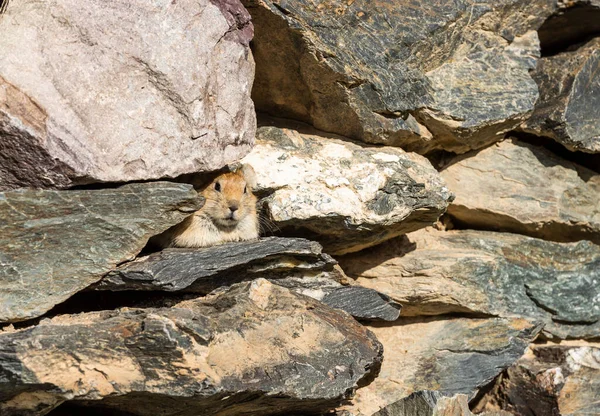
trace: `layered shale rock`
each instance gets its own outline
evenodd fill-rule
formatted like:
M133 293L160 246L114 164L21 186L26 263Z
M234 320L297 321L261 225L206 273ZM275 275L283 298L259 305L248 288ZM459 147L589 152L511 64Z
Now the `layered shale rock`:
M357 318L366 319L379 319L392 321L398 318L401 306L386 296L372 289L355 286L344 286L345 278L342 272L334 267L338 262L323 252L318 243L302 239L269 237L254 241L246 241L196 249L167 249L125 264L110 273L94 286L95 290L121 291L125 290L160 291L204 294L239 282L251 280L261 277L302 294L320 300L332 307L344 310Z
M341 266L350 277L355 277L359 284L383 292L404 306L403 315L436 315L456 312L474 314L498 315L504 317L523 317L533 322L543 322L545 336L563 338L599 338L600 331L600 247L587 241L575 243L557 243L511 234L474 231L436 231L422 230L367 251L339 259Z
M253 97L259 110L307 122L322 130L373 143L382 143L421 153L442 149L461 153L500 139L504 133L524 121L531 111L538 96L537 86L528 73L535 65L540 52L536 30L555 9L554 1L542 0L527 2L515 0L468 2L435 1L424 4L387 0L374 2L365 0L323 2L272 0L242 0L252 16L256 29L253 45L257 66Z
M524 131L538 135L550 137L562 144L570 150L592 153L600 153L600 39L596 38L577 49L541 59L532 75L538 84L540 93L540 97L536 105L535 110L530 119L523 126Z
M369 385L358 390L351 404L344 408L349 412L356 415L370 415L412 393L422 390L436 390L444 395L465 394L472 398L477 392L479 388L489 383L504 369L508 367L521 357L527 346L537 334L539 327L519 319L502 319L498 318L477 320L464 319L440 320L432 318L423 319L403 319L400 325L388 324L368 327L383 345L385 356L379 376Z
M363 379L377 370L382 358L381 345L370 332L344 313L333 310L309 298L301 297L259 278L254 282L241 284L217 296L185 301L172 308L144 309L128 309L58 317L27 329L0 333L0 412L4 415L43 415L66 400L83 415L87 406L108 410L112 409L134 415L177 414L183 416L203 414L219 415L248 414L319 414L335 406L352 392Z
M506 140L481 151L467 154L454 160L441 174L456 197L447 212L466 227L514 232L556 241L575 241L586 239L600 244L600 174L565 160L541 147L530 145L514 140Z
M518 415L593 415L600 414L600 405L598 393L600 389L600 345L579 342L532 345L524 356L507 370L497 381L493 389L484 396L476 406L477 410L501 408Z
M202 201L190 185L157 182L142 184L129 184L116 189L56 191L40 190L19 190L0 193L0 262L4 265L0 269L0 322L17 321L39 316L77 292L97 281L118 264L131 259L144 247L150 237L181 221L188 215L202 206Z
M216 169L247 154L254 139L255 117L250 91L254 73L254 65L248 45L253 33L249 15L237 0L190 0L146 2L138 0L125 2L54 0L41 3L32 0L12 1L0 22L0 190L20 187L61 188L80 183L126 181L172 177L185 173Z
M339 254L351 252L380 243L385 240L426 226L434 222L444 212L452 197L437 172L425 158L393 148L365 147L331 135L327 137L317 135L322 133L297 123L296 129L261 126L257 133L257 145L244 161L252 165L266 167L257 171L257 193L269 195L263 199L272 222L286 234L307 236L320 242L328 254Z

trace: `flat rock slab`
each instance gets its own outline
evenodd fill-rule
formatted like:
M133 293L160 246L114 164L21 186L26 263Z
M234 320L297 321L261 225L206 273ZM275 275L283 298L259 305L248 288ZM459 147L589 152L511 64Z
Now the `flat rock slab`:
M573 341L568 343L531 345L524 356L509 368L496 382L495 386L477 404L476 409L503 409L514 414L537 415L572 415L583 416L600 414L600 344Z
M472 399L480 387L489 383L506 368L518 360L539 331L539 327L521 319L466 319L462 318L443 320L431 318L403 318L396 324L385 324L368 327L383 345L385 353L385 359L378 377L369 385L358 390L350 405L343 407L354 415L370 415L415 392L422 390L436 390L443 395L467 394Z
M478 228L513 232L555 241L578 241L584 239L600 244L600 174L560 158L546 149L514 140L507 140L480 151L466 154L450 162L450 166L440 173L456 197L448 209L448 213L468 228Z
M96 290L143 290L207 294L215 290L237 283L262 277L294 291L322 301L332 307L344 310L361 319L381 319L390 321L398 318L401 306L386 296L371 289L357 286L346 287L340 283L345 277L334 266L338 263L322 251L320 244L300 238L288 238L268 237L257 240L232 243L197 249L166 249L123 265L111 272L92 288Z
M43 3L33 0L11 1L0 22L0 190L22 187L61 188L83 183L132 181L173 177L186 173L214 170L245 155L251 148L256 127L254 107L250 97L254 68L249 46L253 31L249 15L238 0L178 0L108 2L99 0L83 3L76 0L51 0Z
M298 235L319 241L329 254L341 254L360 250L401 234L425 227L433 222L444 212L452 197L438 173L424 157L393 148L365 147L352 142L340 140L339 136L331 135L325 137L319 132L299 123L294 125L297 129L273 127L260 127L257 133L257 145L244 161L254 166L262 166L267 168L257 169L257 193L269 195L263 199L272 222L288 235Z
M161 182L140 184L131 184L112 189L55 191L43 190L22 190L0 193L0 262L3 266L0 270L0 322L12 322L39 316L77 292L96 282L118 264L131 259L144 247L149 238L180 222L188 215L202 206L202 200L190 185Z
M600 153L600 39L594 39L580 48L540 59L538 66L532 74L539 87L540 97L531 118L525 123L523 129L527 132L552 138L571 150L592 153ZM600 5L596 5L596 15L600 16ZM582 24L579 20L577 26Z
M88 407L117 411L138 416L154 416L158 414L176 414L181 416L251 414L269 415L282 414L320 414L336 406L353 392L359 382L378 370L382 357L382 347L373 334L345 313L333 310L312 299L298 296L263 279L241 284L220 295L185 301L170 308L146 309L127 309L57 317L30 328L0 333L0 413L5 416L42 416L65 401L84 415Z
M256 31L252 48L257 62L256 77L252 95L258 109L278 116L304 121L320 129L367 142L397 146L423 154L439 148L461 153L501 139L504 133L516 127L528 117L538 97L537 87L529 72L535 67L539 51L539 42L535 31L556 8L555 2L546 0L525 2L518 0L486 1L432 1L425 3L362 0L319 3L308 1L242 0L252 16Z
M531 321L545 323L544 334L549 337L566 338L599 338L600 331L600 247L587 241L576 243L556 243L513 234L476 231L437 231L430 229L419 231L366 252L340 258L340 264L349 277L355 278L358 284L380 291L404 306L403 315L438 315L457 312L479 315L483 314L507 317L522 317Z

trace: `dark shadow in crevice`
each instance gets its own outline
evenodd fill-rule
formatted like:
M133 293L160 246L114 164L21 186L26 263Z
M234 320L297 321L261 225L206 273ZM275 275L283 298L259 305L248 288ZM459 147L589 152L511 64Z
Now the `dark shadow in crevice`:
M555 55L562 52L576 49L580 45L595 37L600 36L600 8L580 1L577 5L560 11L547 19L538 30L538 34L540 42L542 57Z

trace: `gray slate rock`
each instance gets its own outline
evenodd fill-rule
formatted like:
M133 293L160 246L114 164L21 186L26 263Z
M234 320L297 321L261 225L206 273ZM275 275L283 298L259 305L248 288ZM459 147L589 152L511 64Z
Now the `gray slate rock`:
M594 39L577 49L541 59L532 75L538 84L540 96L532 116L523 126L524 131L538 135L552 138L571 150L592 153L600 153L600 39Z
M41 416L68 400L75 414L87 414L88 408L139 416L166 414L183 416L241 414L279 415L284 414L321 414L335 407L352 394L359 384L377 372L382 360L382 347L373 334L346 314L332 309L312 299L296 295L263 279L241 284L222 294L181 302L172 308L132 309L60 316L26 329L0 332L0 414L8 416Z
M382 294L367 288L342 286L343 275L333 267L338 263L324 252L318 243L303 239L268 237L255 241L244 241L197 249L167 249L125 264L110 273L91 288L98 290L142 290L207 294L239 282L253 280L260 277L299 293L317 299L332 307L344 310L359 319L376 319L392 321L398 318L401 306Z
M456 158L441 173L449 188L457 196L447 210L450 215L461 223L461 228L472 228L513 232L555 241L569 241L590 240L600 245L600 174L565 160L542 147L531 145L515 140L506 140L478 152L469 153Z
M202 206L202 200L190 185L156 182L157 183L131 184L114 189L57 191L39 190L19 190L0 193L0 263L4 264L0 271L0 322L12 322L40 316L57 304L97 281L117 265L134 257L145 245L150 237L181 221L188 215Z
M123 2L103 1L51 0L41 3L34 0L12 1L0 21L0 190L22 187L59 188L94 182L117 182L165 178L193 172L215 170L246 155L253 143L256 125L254 108L250 97L254 68L249 46L253 33L250 17L238 0L189 0L148 2L141 0Z
M257 132L257 144L249 155L244 158L244 162L265 168L256 170L257 192L265 196L260 200L265 206L269 220L286 235L305 237L321 242L326 252L334 255L357 251L394 237L432 224L443 213L453 197L430 162L422 156L391 147L370 147L310 128L302 123L293 123L270 119L281 127L268 126L260 127Z
M404 306L403 315L408 316L459 313L508 317L520 317L545 324L544 333L547 337L560 339L575 338L595 339L600 337L600 247L588 241L573 243L556 243L514 234L477 231L437 231L429 229L419 231L366 252L339 258L340 264L346 273L359 284L384 293Z
M423 154L439 148L461 153L496 141L527 118L538 97L537 87L528 72L535 67L540 52L536 30L556 9L555 1L546 0L459 1L401 2L389 0L374 2L364 0L317 3L305 0L289 1L242 0L251 14L257 31L252 46L257 62L256 79L252 94L258 109L278 116L304 121L319 129L367 142L397 146Z

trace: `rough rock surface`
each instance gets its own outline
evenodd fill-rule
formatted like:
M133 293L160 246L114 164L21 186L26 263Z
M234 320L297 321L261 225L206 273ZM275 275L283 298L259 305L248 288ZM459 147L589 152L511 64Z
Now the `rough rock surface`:
M493 230L508 231L556 241L575 241L587 239L600 245L600 174L565 160L543 148L514 140L507 140L480 151L467 154L452 161L450 166L441 172L442 177L456 197L447 212L466 227Z
M257 64L253 98L258 109L272 114L307 122L322 130L373 143L381 143L423 153L436 149L464 152L501 139L503 134L523 122L534 107L538 94L536 84L528 73L535 65L540 52L536 30L555 9L555 2L550 0L523 1L519 0L447 1L436 0L425 3L368 0L313 2L305 0L242 0L252 16L256 29L253 48Z
M545 323L544 332L548 337L569 338L600 338L600 247L587 241L575 243L556 243L513 234L475 231L439 231L421 230L367 251L339 258L340 264L349 277L356 278L358 284L380 291L403 305L403 315L436 315L456 312L461 313L495 315L506 317L523 317L531 321Z
M449 320L405 318L400 320L398 324L387 324L368 327L383 345L385 356L379 376L370 384L358 390L351 404L345 407L350 413L358 415L369 415L419 390L436 390L444 395L465 394L472 398L477 392L479 388L489 383L502 371L521 357L527 346L537 334L539 328L524 320L499 318L476 320L460 318Z
M583 416L600 414L600 345L579 342L569 343L532 345L523 357L509 368L497 381L493 389L484 396L476 406L476 410L502 408L515 414L524 415L564 415Z
M76 184L103 181L126 181L172 177L185 173L217 169L245 155L254 141L255 115L250 93L255 67L248 46L253 33L250 17L237 0L160 0L153 2L138 0L123 2L60 0L45 1L21 0L11 2L0 23L0 190L22 187L61 188Z
M287 234L304 236L319 241L328 254L341 254L359 250L379 243L387 239L430 225L444 212L452 197L437 172L425 158L393 148L365 147L333 136L323 137L322 133L298 123L299 130L275 127L259 127L257 134L257 144L244 161L254 166L266 167L257 170L257 192L270 195L263 199L267 207L268 214L275 225Z
M334 267L338 262L323 252L318 243L303 239L268 237L259 240L233 243L198 249L168 249L135 260L121 266L107 275L92 288L99 290L140 290L195 293L206 294L217 289L237 283L261 277L297 292L322 301L332 307L344 310L357 318L368 319L380 319L392 321L398 318L401 306L394 302L388 297L373 290L357 286L347 287L341 284L345 277L342 272Z
M381 345L370 332L346 314L329 308L309 298L301 297L259 278L254 282L237 285L227 292L213 297L185 301L172 308L152 309L127 309L58 317L25 330L0 332L0 414L25 416L42 415L67 400L76 405L114 409L140 416L163 414L189 416L201 414L222 415L247 414L319 414L335 406L355 389L358 383L377 369L382 359Z
M538 135L550 137L562 144L570 150L592 153L600 153L600 39L596 38L580 48L540 59L537 67L532 75L538 84L540 93L540 97L531 118L523 126L524 131Z
M150 237L181 221L188 215L202 206L202 200L190 185L156 182L157 183L131 184L114 189L57 191L41 190L19 190L0 193L0 315L0 322L17 321L39 316L77 292L97 281L118 264L131 259L144 247Z

